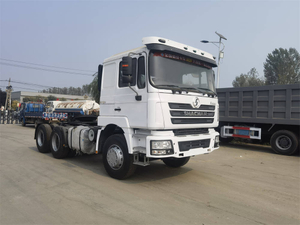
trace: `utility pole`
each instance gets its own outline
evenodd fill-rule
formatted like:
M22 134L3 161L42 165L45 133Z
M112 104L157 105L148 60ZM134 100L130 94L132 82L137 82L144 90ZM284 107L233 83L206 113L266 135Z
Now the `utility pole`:
M11 79L10 77L9 82L9 83L7 87L6 88L6 99L5 106L5 110L11 110L11 97L12 87L10 83Z
M222 43L222 39L227 40L224 36L216 32L215 32L219 37L219 41L211 41L203 40L200 42L205 43L211 43L218 47L219 51L218 56L218 61L217 78L216 83L217 88L219 88L219 82L220 66L220 59L224 57L224 53L223 51L225 47L224 43ZM222 50L221 48L221 43L223 46ZM220 45L216 45L217 42Z

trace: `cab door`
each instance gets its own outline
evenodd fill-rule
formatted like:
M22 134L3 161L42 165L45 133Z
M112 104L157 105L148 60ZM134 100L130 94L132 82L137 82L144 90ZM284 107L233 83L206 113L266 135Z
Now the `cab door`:
M134 55L132 63L132 80L130 84L131 89L128 84L123 82L122 69L122 61L119 62L119 71L118 84L115 93L115 116L127 117L129 121L130 127L137 128L147 128L147 103L146 70L146 59L145 55ZM141 97L136 97L137 95Z

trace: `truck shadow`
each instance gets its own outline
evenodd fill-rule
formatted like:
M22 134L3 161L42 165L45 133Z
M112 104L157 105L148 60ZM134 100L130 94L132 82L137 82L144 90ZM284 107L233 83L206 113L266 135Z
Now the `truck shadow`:
M221 143L220 147L221 146L228 147L235 149L251 151L260 152L268 153L276 155L281 155L276 153L272 150L271 146L265 145L261 145L246 143ZM287 157L299 157L299 152L298 152L294 154Z
M125 180L119 180L121 182L129 184L142 183L152 181L162 180L165 179L182 175L192 171L188 164L184 166L179 168L174 168L168 167L160 160L152 161L150 166L143 167L141 166L137 166L135 173L130 177ZM52 153L46 153L42 155L48 156L54 160L60 160L61 164L67 167L75 172L77 172L75 169L79 167L83 169L88 170L104 177L109 177L104 168L102 160L102 154L94 155L84 155L76 156L72 158L58 159L53 158ZM36 147L30 147L28 148L40 154Z

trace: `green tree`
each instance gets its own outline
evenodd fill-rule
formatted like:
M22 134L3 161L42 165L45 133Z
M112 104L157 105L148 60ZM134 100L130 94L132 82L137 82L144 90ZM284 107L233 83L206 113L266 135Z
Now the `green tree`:
M52 95L50 95L47 97L47 101L56 101L57 99L57 97Z
M247 74L241 74L241 75L236 77L234 81L232 83L233 87L240 87L257 86L263 86L265 83L263 79L259 77L259 73L257 72L256 68L252 68Z
M6 97L6 92L1 90L1 87L0 90L0 107L5 105Z
M15 110L16 110L16 109L19 105L19 101L15 100L13 100L11 106L12 109Z
M300 82L300 56L298 51L294 48L289 48L289 50L281 48L275 49L272 53L268 54L266 61L264 64L264 73L267 85L282 84L294 84Z
M97 103L101 102L100 101L100 94L98 86L98 78L97 74L96 74L92 82L90 83L88 88L88 92Z

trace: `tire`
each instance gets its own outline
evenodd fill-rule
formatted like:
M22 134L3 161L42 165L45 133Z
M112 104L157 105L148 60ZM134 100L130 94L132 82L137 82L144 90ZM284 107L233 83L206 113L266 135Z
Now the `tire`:
M64 138L62 130L58 127L54 127L52 132L51 135L50 142L51 150L53 157L59 159L66 158L69 153L70 149L67 147L65 147L66 144Z
M235 138L232 137L224 138L220 137L220 142L223 143L229 143Z
M298 149L298 142L299 142L297 137L293 132L286 130L279 130L272 135L270 143L273 150L277 153L285 155L291 155L297 151Z
M103 162L105 169L109 176L116 179L123 179L127 178L132 175L135 171L136 167L133 163L133 156L128 154L128 149L126 141L124 135L120 134L115 134L107 138L104 144L103 151Z
M174 167L175 168L183 166L189 161L190 157L187 157L183 158L166 158L161 160L166 164L164 165L166 165L170 167Z
M49 153L50 151L50 139L52 130L50 126L51 125L46 124L42 124L38 126L36 133L36 145L39 151L39 152L44 153Z

